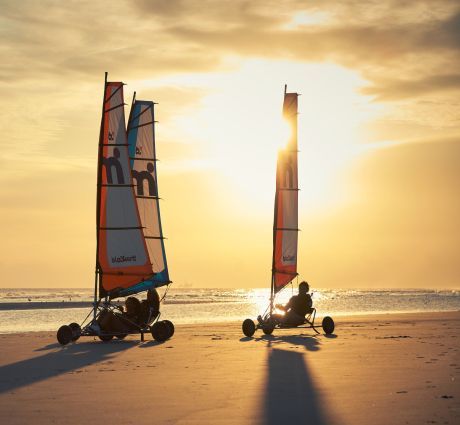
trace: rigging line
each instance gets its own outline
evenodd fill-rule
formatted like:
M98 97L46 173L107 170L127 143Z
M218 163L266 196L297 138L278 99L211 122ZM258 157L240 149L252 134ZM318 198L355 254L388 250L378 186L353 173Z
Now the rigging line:
M122 88L124 84L122 82L119 87L117 87L115 91L113 91L111 95L109 97L104 103L105 103L109 102L114 95ZM107 83L105 84L109 84L111 83Z
M160 303L164 300L169 290L169 288L172 282L171 282L167 284L167 287L164 294L160 300Z
M275 228L276 231L300 231L300 229L296 228Z

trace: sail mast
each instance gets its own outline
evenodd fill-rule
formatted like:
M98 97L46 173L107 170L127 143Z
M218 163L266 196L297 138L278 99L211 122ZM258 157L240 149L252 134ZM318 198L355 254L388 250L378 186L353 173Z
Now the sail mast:
M105 72L104 83L103 101L102 103L101 122L99 140L98 152L97 171L97 188L96 211L96 249L95 272L94 304L94 319L96 316L96 310L98 299L98 277L100 281L100 267L98 258L99 248L100 217L101 197L102 164L103 148L103 139L104 113L105 103L107 82L108 76L108 72Z
M271 282L270 305L270 314L272 314L274 305L275 287L275 270L276 272L275 258L276 240L278 208L278 186L277 182L278 178L277 174L278 170L278 166L276 172L275 195L274 209L273 232L273 241L272 264ZM286 96L287 90L287 84L285 84L284 89L284 96Z

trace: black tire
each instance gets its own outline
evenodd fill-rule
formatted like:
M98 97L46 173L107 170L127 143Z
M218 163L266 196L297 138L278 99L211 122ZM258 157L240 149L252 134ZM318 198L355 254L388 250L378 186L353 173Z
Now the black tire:
M161 342L165 341L169 338L170 330L169 326L163 321L159 321L154 324L150 328L152 336L156 341Z
M172 337L174 335L175 329L174 325L171 321L167 320L163 320L163 324L164 323L168 326L169 332L169 334L168 339Z
M267 323L262 326L262 329L265 335L271 335L273 332L275 327L274 325L270 323Z
M112 340L114 336L113 335L109 335L103 334L104 335L99 335L98 337L101 341L106 342L108 342Z
M247 337L251 337L254 335L256 328L254 321L250 319L247 319L243 321L242 326L242 330L245 336Z
M323 318L322 323L322 327L326 335L327 334L328 335L333 333L335 328L335 326L334 322L332 318L328 316L327 316Z
M119 335L115 335L115 336L118 340L122 340L125 339L128 334L117 334Z
M57 338L58 342L62 345L66 345L72 341L73 335L72 329L67 325L63 325L58 329L57 334Z
M69 326L71 329L73 334L72 339L72 341L76 341L80 338L81 334L81 328L79 324L74 322L69 325Z

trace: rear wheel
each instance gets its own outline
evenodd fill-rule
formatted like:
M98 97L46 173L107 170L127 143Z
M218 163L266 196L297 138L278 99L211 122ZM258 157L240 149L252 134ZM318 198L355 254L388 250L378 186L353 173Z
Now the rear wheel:
M174 325L171 321L167 320L164 320L163 323L165 323L169 330L169 334L168 338L171 338L174 334L175 330Z
M245 336L247 337L251 337L254 335L256 328L254 321L250 319L247 319L243 321L242 326L242 330Z
M57 338L58 342L62 345L66 345L71 342L73 337L73 333L71 327L67 325L63 325L58 329L57 334Z
M112 340L113 339L113 335L109 335L105 334L105 335L103 334L98 336L100 340L104 342L108 342Z
M159 321L152 325L150 329L151 331L152 336L156 341L161 342L165 341L169 338L170 330L169 326L163 321Z
M327 316L323 318L322 323L322 327L326 335L327 334L328 335L333 333L335 328L335 326L334 322L332 318L328 316Z
M81 334L81 328L79 324L74 322L69 325L70 329L71 328L73 336L72 337L72 341L76 341L80 338Z

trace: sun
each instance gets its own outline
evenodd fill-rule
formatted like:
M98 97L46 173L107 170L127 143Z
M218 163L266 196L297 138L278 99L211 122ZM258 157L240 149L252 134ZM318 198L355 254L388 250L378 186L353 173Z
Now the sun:
M199 88L207 92L196 106L176 116L174 121L178 134L191 143L205 144L208 157L207 166L215 170L227 179L230 189L254 204L249 210L256 215L273 203L277 151L286 145L291 129L282 116L284 85L287 84L287 92L299 92L298 132L300 203L307 211L322 210L341 202L343 196L336 182L340 173L362 149L360 130L363 125L381 111L370 97L361 94L359 90L366 82L354 72L333 64L311 64L253 59L242 62L238 68L223 72L182 75L155 81L155 85L172 85Z

